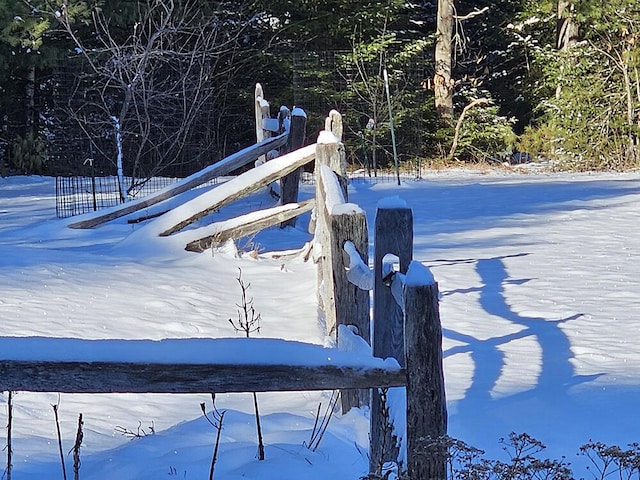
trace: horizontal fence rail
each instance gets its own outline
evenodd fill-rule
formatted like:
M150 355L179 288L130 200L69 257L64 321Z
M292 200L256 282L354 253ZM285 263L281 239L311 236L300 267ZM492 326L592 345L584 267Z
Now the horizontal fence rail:
M238 338L234 339L168 339L160 341L146 340L93 340L35 337L0 337L0 391L22 391L76 393L215 393L279 391L330 390L350 387L397 386L406 384L406 373L395 361L376 359L368 355L350 353L313 344L277 339ZM250 359L243 361L249 351Z

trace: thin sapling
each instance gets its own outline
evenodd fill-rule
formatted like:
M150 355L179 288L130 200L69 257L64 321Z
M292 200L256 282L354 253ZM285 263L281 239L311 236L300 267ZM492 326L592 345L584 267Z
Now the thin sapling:
M240 332L245 334L246 338L249 338L251 334L260 332L260 321L261 317L260 313L256 312L253 302L253 298L249 298L247 292L251 285L249 282L245 284L242 278L242 271L240 268L237 280L241 289L241 302L237 305L237 322L230 318L229 321L234 328L236 332ZM256 392L253 392L254 408L256 421L258 444L258 459L262 461L265 457L258 403Z

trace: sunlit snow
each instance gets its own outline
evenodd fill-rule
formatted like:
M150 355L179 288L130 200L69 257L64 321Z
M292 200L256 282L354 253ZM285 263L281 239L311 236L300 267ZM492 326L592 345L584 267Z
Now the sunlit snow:
M452 171L428 173L422 181L350 185L349 200L364 209L372 226L376 206L382 200L414 209L414 258L428 268L439 285L450 434L487 451L490 456L502 455L497 439L513 432L527 432L547 444L550 458L566 455L580 477L578 447L590 439L622 445L638 440L640 392L640 342L637 332L637 307L640 296L640 174L509 174L494 172ZM12 351L7 337L21 337L38 356L71 355L75 345L97 345L141 341L139 355L154 355L144 350L155 343L173 342L180 356L205 355L197 346L185 353L182 344L206 345L210 338L240 338L228 320L237 318L240 272L262 320L259 339L271 339L275 348L284 340L330 346L317 316L315 264L290 253L310 240L307 213L299 220L296 229L271 229L238 242L238 249L223 249L197 254L184 251L184 242L134 234L145 227L126 223L126 217L90 230L71 229L55 217L54 180L47 177L0 178L0 334L3 353ZM82 479L207 478L216 432L201 415L200 402L212 407L208 395L62 395L19 392L14 398L13 441L13 480L61 477L52 406L58 402L65 453L71 449L80 412L85 425L81 472ZM331 392L259 393L267 460L258 462L251 394L217 395L215 405L226 413L216 473L219 479L356 479L367 472L368 423L366 410L333 415L328 431L315 453L307 448L319 403L326 407ZM215 222L276 204L265 190L211 215ZM235 359L254 355L249 347L228 353ZM122 428L148 434L133 440L121 435ZM65 342L65 352L47 352L56 342ZM302 186L302 199L313 196L313 186ZM7 425L6 406L0 410L0 425ZM356 341L348 350L362 350ZM291 357L291 363L311 360Z

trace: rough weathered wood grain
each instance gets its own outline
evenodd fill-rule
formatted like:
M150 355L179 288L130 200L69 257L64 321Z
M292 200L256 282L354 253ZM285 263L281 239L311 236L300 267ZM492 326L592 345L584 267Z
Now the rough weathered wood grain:
M396 302L390 288L383 283L382 274L382 265L385 255L392 254L399 258L399 272L406 273L412 259L413 249L413 228L412 211L408 208L378 208L375 219L374 258L373 351L374 355L383 358L394 357L403 367L405 363L404 340L404 323L403 312ZM385 426L382 413L384 406L378 389L372 390L370 422L371 426L371 438L370 467L373 471L387 461L396 461L398 451L390 448L384 449L383 445L392 445L391 432Z
M302 168L298 168L291 173L280 180L280 201L282 205L289 203L294 203L298 201L299 187L301 172ZM291 118L291 123L288 141L285 147L285 153L295 150L303 146L306 135L306 125L307 119L306 115L293 115ZM280 227L285 228L289 226L294 227L297 219L294 217L281 223Z
M335 317L331 317L327 318L327 314L325 310L325 305L333 305L332 289L328 288L325 281L325 277L329 278L328 268L325 258L327 254L325 245L329 245L329 227L328 212L326 208L326 190L324 185L321 171L323 165L330 165L332 157L338 156L338 143L336 141L332 143L316 143L315 175L316 179L316 206L313 217L315 222L315 243L320 245L322 251L319 257L315 259L317 264L317 299L319 308L325 315L325 322L327 334L330 335L335 334Z
M107 222L149 207L199 186L220 176L226 175L254 161L260 156L265 154L269 151L278 148L287 142L287 133L268 139L261 143L246 148L184 179L177 182L172 186L138 200L131 201L86 219L69 224L69 228L92 228Z
M438 303L438 284L434 283L421 285L406 285L404 290L405 302L405 338L407 381L407 466L410 479L427 479L446 480L445 453L444 449L436 440L447 433L447 412L443 369L442 334ZM416 268L427 268L420 265Z
M294 218L302 214L311 210L315 204L315 199L310 199L298 204L291 204L263 210L259 219L255 219L255 214L251 214L236 218L232 226L217 228L217 225L224 225L225 221L218 224L212 224L211 226L215 233L188 243L185 248L188 251L200 253L214 245L221 244L231 239L236 239L249 235L278 224L290 218ZM248 217L246 221L242 221L244 217Z
M336 329L341 325L353 325L357 327L358 333L366 342L370 344L370 294L369 290L363 290L349 282L345 266L344 243L351 240L364 263L368 265L368 235L366 215L362 210L350 213L336 214L330 216L330 251L331 279L333 287L334 306L326 306L335 309ZM342 390L341 395L342 412L346 414L352 407L362 407L369 404L369 392L360 390ZM340 346L339 335L337 341Z
M413 221L411 208L379 208L376 213L375 224L374 255L374 298L373 319L375 327L373 342L374 355L382 358L391 357L396 358L403 366L404 355L403 315L392 294L390 288L383 283L382 274L383 259L388 254L396 255L399 260L399 272L406 273L413 256Z
M207 208L193 214L187 203L173 212L179 214L181 210L188 212L188 216L179 222L162 231L159 236L168 236L181 230L192 223L206 216L220 208L265 186L313 160L315 156L315 145L311 145L277 158L259 166L231 180L224 185L225 189L217 188L211 192L213 199ZM217 198L215 191L232 192Z
M407 382L404 370L388 370L377 368L342 368L334 366L311 367L276 365L231 365L153 364L89 362L67 362L61 363L0 360L0 391L60 392L65 393L218 393L284 391L329 390L351 387L365 388L378 385L403 385Z

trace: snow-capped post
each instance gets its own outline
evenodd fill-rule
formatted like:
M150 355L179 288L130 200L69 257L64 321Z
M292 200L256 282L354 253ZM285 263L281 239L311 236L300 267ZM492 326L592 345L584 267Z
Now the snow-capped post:
M399 260L399 272L405 274L412 259L413 251L413 220L412 211L403 200L397 197L390 197L380 201L378 205L375 220L374 259L374 305L373 310L374 334L373 349L374 356L384 358L393 357L404 367L403 313L396 301L389 286L389 278L383 278L383 261L385 256L389 254L396 255Z
M326 197L325 205L328 213L328 234L322 248L327 250L324 256L326 267L324 280L326 288L330 289L329 297L333 298L333 303L324 305L327 318L335 319L335 326L338 348L343 348L339 334L339 325L351 325L356 327L356 333L370 345L370 299L369 290L350 282L348 270L351 260L345 251L345 244L352 246L355 254L363 264L368 265L368 234L366 214L358 205L344 202L341 192L341 186L336 175L326 166L322 166L321 175ZM357 390L341 390L342 410L344 414L353 407L361 407L368 404L369 391Z
M318 271L318 301L320 309L324 312L327 335L335 336L337 327L335 315L335 302L332 284L332 274L330 254L331 250L329 212L327 208L327 197L324 179L331 179L330 175L323 176L321 172L325 166L331 171L339 155L338 139L330 132L325 130L320 132L316 145L315 175L316 179L315 240ZM341 202L346 201L346 197L342 194ZM329 192L337 193L334 189Z
M256 138L258 144L270 136L270 134L264 128L264 120L270 118L270 105L266 99L265 101L263 89L260 83L256 83L254 94ZM257 164L266 162L266 156L262 155L257 159Z
M325 130L320 132L316 145L315 173L316 183L316 206L310 230L314 231L316 250L315 259L318 266L318 277L317 281L318 289L318 303L320 310L326 313L325 305L333 305L333 298L325 298L331 289L327 287L325 280L327 266L324 260L326 252L322 246L328 244L328 231L329 225L325 203L325 191L320 173L322 165L326 165L339 175L342 171L341 167L340 144L341 137L337 137L335 133L342 134L342 123L340 114L333 109L325 121ZM326 317L327 334L335 334L335 319ZM347 201L346 180L344 182L343 195L344 201ZM346 165L343 173L346 177ZM323 252L317 252L320 248Z
M336 110L331 110L328 117L325 120L325 131L329 131L336 137L338 144L338 155L334 155L329 159L330 163L327 163L338 176L344 195L346 201L348 201L347 187L348 183L347 169L346 154L344 146L342 142L343 136L343 123L341 114Z
M411 210L398 196L381 200L378 206L375 219L374 256L373 351L374 356L382 358L394 357L401 366L405 367L404 332L404 315L401 308L397 303L390 288L391 278L387 273L383 274L383 260L389 254L396 255L399 260L399 272L405 275L412 259L413 243L413 219ZM372 389L370 424L371 431L370 460L370 470L375 473L385 462L397 460L398 450L390 447L396 443L392 437L393 432L388 427L388 420L383 413L387 409L379 389Z
M331 263L337 326L336 333L340 325L354 325L357 329L357 334L370 344L370 293L349 281L347 268L350 262L343 248L348 241L355 247L356 253L364 264L368 265L368 250L369 246L366 214L361 208L354 204L347 203L335 208L330 216L330 234ZM362 407L369 404L369 390L341 390L342 412L346 413L353 407ZM338 335L337 342L340 349L341 341Z
M406 366L407 372L407 416L406 420L407 436L407 468L410 479L429 479L446 480L445 458L447 453L439 439L447 433L447 411L443 368L442 335L438 299L438 286L429 269L417 261L410 262L404 285L404 298L405 312L404 329Z
M370 307L369 290L350 282L348 274L352 261L345 249L345 245L349 244L351 255L359 256L359 262L368 266L368 236L366 215L358 205L347 203L346 180L346 164L344 160L344 148L340 141L342 133L342 122L340 114L334 110L330 114L325 123L325 130L320 133L316 147L316 244L321 250L318 260L318 284L319 296L318 300L325 317L327 333L335 337L340 348L340 340L338 333L340 325L354 325L357 329L357 334L370 344ZM355 406L365 406L368 402L368 392L353 390L341 390L341 396L343 413Z
M339 112L332 110L325 121L325 130L320 132L316 145L315 173L316 181L315 238L316 245L323 250L316 259L318 266L318 301L320 309L324 312L327 334L335 336L337 332L337 323L335 315L335 300L333 291L332 270L330 255L331 248L330 231L331 222L329 218L331 205L327 205L326 187L329 187L331 192L338 194L330 185L325 186L323 182L322 167L327 166L339 180L341 198L333 203L344 203L348 202L346 174L346 163L342 161L344 148L341 143L342 127L342 119Z
M303 146L306 135L306 127L307 117L305 111L299 108L294 108L291 113L290 120L288 141L285 147L285 153L295 150ZM280 202L283 206L289 203L294 203L298 201L298 197L300 177L302 168L299 168L287 176L282 178L280 182ZM280 227L283 228L290 226L295 227L296 217L291 218L291 219L281 223ZM286 118L282 121L286 124Z

